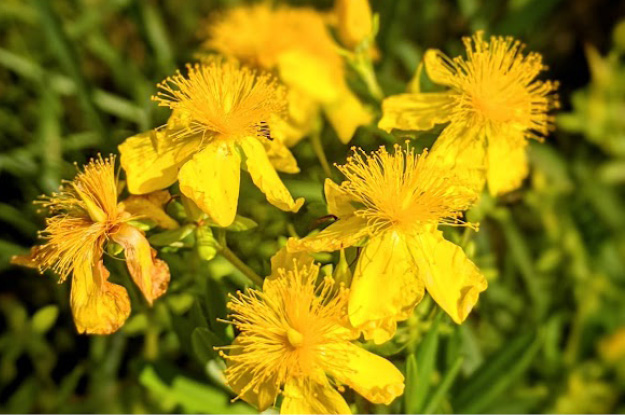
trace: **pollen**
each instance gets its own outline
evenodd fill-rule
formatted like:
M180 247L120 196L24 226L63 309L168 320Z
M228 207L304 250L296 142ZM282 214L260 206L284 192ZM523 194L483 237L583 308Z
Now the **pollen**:
M177 73L158 84L159 92L151 98L161 106L168 107L180 115L181 119L189 120L188 128L182 132L183 136L201 134L204 138L231 139L261 135L266 136L265 125L273 114L282 115L286 110L286 90L272 76L239 66L236 62L216 59L208 59L202 63L187 65L187 74Z
M491 37L489 42L483 40L483 31L479 31L472 37L463 38L468 58L458 57L450 59L435 52L429 56L434 56L451 74L444 82L451 87L456 103L453 119L467 121L471 125L484 128L496 128L502 125L511 125L525 132L528 137L540 139L553 129L554 117L548 112L559 107L558 96L554 93L558 87L558 82L537 80L538 75L547 68L542 61L542 56L538 53L523 54L524 44L510 37Z
M468 225L461 220L462 211L471 206L477 196L468 185L468 177L451 176L433 161L428 159L427 150L418 156L412 148L396 145L392 154L383 147L369 155L358 149L354 149L346 164L337 167L347 179L340 187L352 196L358 206L355 214L366 219L373 233L393 228L402 231L408 231L440 223L455 225Z
M227 307L233 312L229 320L240 332L234 344L220 348L222 355L229 363L226 375L230 382L237 384L242 377L253 377L239 393L240 397L250 390L257 391L260 386L269 382L279 387L294 379L304 381L316 378L320 372L341 370L342 356L328 352L333 346L350 341L353 337L352 332L341 327L346 318L348 297L345 288L335 286L333 279L324 279L318 284L319 265L301 266L296 263L292 270L279 269L279 277L265 285L264 291L249 290L232 297Z

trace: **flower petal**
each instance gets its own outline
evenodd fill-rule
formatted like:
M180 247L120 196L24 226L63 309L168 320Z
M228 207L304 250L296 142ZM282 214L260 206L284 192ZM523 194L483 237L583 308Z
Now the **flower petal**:
M180 167L200 148L201 136L188 136L184 140L172 138L172 131L163 128L149 131L128 138L119 146L121 166L125 169L129 192L135 194L143 194L166 188L176 181Z
M487 154L488 159L487 180L490 193L495 196L515 190L519 188L529 172L527 156L527 141L524 137L522 131L514 132L495 135L489 140Z
M350 291L349 308L349 318L354 327L363 328L365 336L371 335L369 330L373 328L386 329L386 338L379 332L374 340L379 343L389 339L394 334L395 326L388 323L389 318L399 321L407 319L416 305L421 301L424 293L423 284L417 276L415 263L406 247L405 237L393 231L389 231L370 239L359 257Z
M444 239L440 231L421 233L410 241L408 246L419 268L419 276L423 281L430 295L450 316L458 325L464 321L478 300L479 294L487 288L487 281L473 262L469 260L460 247Z
M321 384L311 381L307 382L303 381L299 382L294 380L286 384L283 392L284 398L281 407L280 414L351 414L349 407L342 396L328 382Z
M274 289L275 283L281 276L280 272L278 270L282 269L287 271L295 269L295 263L297 263L297 267L308 267L313 265L315 259L307 252L289 252L286 247L284 247L271 257L271 275L265 278L263 282L263 292L266 293Z
M443 53L439 50L435 49L428 49L425 54L424 57L425 68L429 78L435 83L448 86L452 85L457 74L452 61Z
M317 234L300 239L290 238L287 242L287 249L292 252L303 251L315 252L328 251L333 251L345 248L354 245L368 235L367 224L364 219L354 216L338 220Z
M167 190L162 190L143 195L131 195L119 204L120 208L134 216L153 220L161 228L171 230L179 227L178 223L166 213L164 206L171 200L171 196Z
M378 125L379 128L388 132L394 129L405 130L428 130L432 128L437 124L445 123L450 121L454 105L454 99L452 95L448 93L406 93L388 97L382 102L383 116Z
M291 195L279 177L275 169L270 162L265 149L258 139L254 137L247 137L239 141L239 143L246 157L246 165L254 183L266 196L269 203L285 211L296 212L300 209L304 202L303 198L294 201Z
M394 399L403 394L404 388L404 376L391 362L352 343L342 343L333 347L333 353L341 363L341 368L331 371L332 376L338 381L347 385L371 402L389 405ZM342 359L346 359L344 363Z
M126 289L121 286L108 282L109 273L104 266L99 252L95 249L88 254L75 260L70 297L70 301L76 327L79 333L96 334L104 335L115 332L124 324L130 313L130 302Z
M273 140L264 140L263 144L265 148L268 157L271 163L277 171L292 174L296 174L300 172L296 159L291 152L282 141L273 137L273 128L271 132Z
M224 373L227 383L240 398L252 405L256 406L259 412L264 411L275 403L279 390L278 382L273 378L255 388L251 388L250 385L253 378L253 374L247 370L247 366L242 365L235 359L226 359L227 368ZM237 338L235 339L231 347L228 347L228 354L233 357L237 356L241 349Z
M275 115L269 121L272 137L281 142L288 147L292 147L312 131L319 118L320 106L316 101L302 91L293 88L289 89L287 98L288 104L288 112L286 117Z
M454 180L459 185L452 191L465 194L467 198L477 199L483 190L486 179L486 167L487 141L482 131L468 126L463 123L452 123L444 129L434 144L428 158L429 162Z
M366 125L372 121L373 117L372 113L363 105L352 92L346 88L341 90L337 98L333 101L324 105L323 108L327 116L328 120L336 132L341 142L347 144L351 139L359 126Z
M231 225L236 215L239 194L240 178L240 167L241 159L238 151L230 143L223 141L214 141L198 153L181 168L179 175L180 189L183 194L192 200L219 225L225 227Z
M152 301L166 292L170 279L170 274L168 266L164 261L156 258L156 250L152 249L149 243L141 231L127 224L122 224L111 236L114 241L123 247L126 258L127 266L133 280L137 285L150 305L154 302Z
M343 218L352 215L356 209L351 202L353 201L352 197L348 194L338 185L330 179L326 179L324 185L324 191L325 197L328 207L328 213L336 216L339 218Z
M336 100L344 83L340 56L336 55L333 60L329 60L301 48L292 48L278 55L278 70L280 74L280 78L290 89L294 89L307 96L319 103L329 103Z

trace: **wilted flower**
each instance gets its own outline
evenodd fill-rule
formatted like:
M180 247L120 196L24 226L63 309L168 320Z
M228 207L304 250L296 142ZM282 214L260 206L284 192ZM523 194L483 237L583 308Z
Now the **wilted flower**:
M319 233L299 240L291 239L287 246L292 251L332 251L366 242L357 262L350 290L349 317L352 324L377 343L385 342L395 333L397 321L408 319L416 305L422 299L425 287L435 301L458 323L464 321L487 285L484 277L458 246L444 239L438 225L468 226L461 219L462 211L470 207L477 197L473 183L474 178L467 174L457 175L446 170L425 154L419 156L412 150L396 146L392 155L383 148L369 155L356 151L346 164L337 168L348 178L340 186L326 179L325 192L330 214L336 216L338 220Z
M122 165L126 171L130 193L141 194L165 188L179 180L181 193L192 200L220 226L228 226L233 222L237 210L242 159L255 184L266 194L269 202L282 210L295 212L302 206L303 198L295 202L275 170L284 164L277 160L275 168L269 156L279 159L292 158L289 151L279 143L273 143L267 125L268 120L281 114L285 108L285 90L271 77L227 61L211 60L205 63L189 65L187 76L178 73L159 84L160 91L153 99L160 104L174 110L167 126L131 137L119 146Z
M13 257L12 263L38 268L41 272L51 268L64 281L72 273L71 306L77 330L81 333L98 334L108 334L114 332L125 322L130 312L130 301L126 290L121 286L108 282L109 273L103 264L104 246L111 240L123 248L128 269L132 278L150 304L165 292L169 284L170 276L167 263L155 258L156 251L152 249L142 232L129 223L134 217L120 208L117 202L117 188L114 169L115 158L99 158L91 161L73 180L62 185L59 192L44 198L40 203L51 213L46 222L46 228L41 234L46 243L32 248L30 255Z
M535 80L545 68L539 53L522 54L523 45L512 38L492 37L488 43L483 38L483 32L479 31L471 38L463 38L468 58L458 57L451 59L438 50L428 50L424 58L426 71L433 82L450 88L445 92L401 94L387 98L383 104L383 116L378 127L388 131L392 129L411 130L428 130L436 124L449 123L435 143L431 154L448 164L450 168L483 169L491 193L496 195L518 188L528 173L526 150L528 138L542 139L552 129L554 118L548 113L559 105L555 93L557 82Z

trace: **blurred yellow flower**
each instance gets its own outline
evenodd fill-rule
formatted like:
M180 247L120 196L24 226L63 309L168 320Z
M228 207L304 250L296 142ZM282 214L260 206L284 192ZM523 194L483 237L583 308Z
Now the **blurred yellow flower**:
M444 239L437 225L471 226L460 219L462 211L470 207L477 197L472 184L474 177L454 175L425 154L418 156L412 149L396 146L392 155L383 147L370 155L356 151L346 164L337 168L348 178L340 186L326 179L325 190L329 213L337 217L337 221L319 233L299 240L291 239L287 245L290 251L332 251L355 245L368 238L357 262L350 291L349 316L352 325L362 330L366 338L382 344L393 336L397 322L407 319L421 299L426 288L435 301L458 323L464 321L487 284L482 274L458 246Z
M174 111L167 126L131 137L119 146L122 165L125 169L130 193L143 194L166 188L178 180L181 192L192 200L220 226L229 226L233 221L237 211L241 165L243 161L254 182L265 195L270 203L283 210L295 212L302 206L303 199L294 201L275 170L297 171L297 166L289 151L269 135L267 123L272 117L281 115L285 108L285 90L270 76L258 73L229 61L211 60L201 64L189 65L187 76L178 73L159 84L160 91L154 98L159 104L170 108Z
M346 85L344 63L327 28L324 15L311 8L293 8L285 6L272 6L266 2L254 5L235 7L207 24L207 40L204 47L238 59L244 62L264 69L277 71L281 80L289 87L289 104L287 121L275 119L271 122L272 135L291 146L314 129L321 109L325 113L341 141L347 144L358 126L368 124L373 117Z
M599 343L598 346L599 355L607 362L611 364L615 364L621 362L625 363L625 327L621 327L612 334L603 338Z
M444 92L402 94L386 98L383 103L383 117L378 124L380 128L389 131L393 129L408 130L428 130L436 124L449 123L433 147L431 156L437 156L451 168L480 169L491 193L497 195L518 188L528 173L526 150L528 138L542 139L552 129L554 118L548 112L558 107L558 98L554 93L558 86L556 82L535 80L545 68L539 53L522 54L523 44L509 37L492 37L488 43L483 38L483 32L479 31L472 37L463 38L468 58L458 57L451 59L438 50L427 50L424 59L426 71L433 82L450 88Z
M108 334L116 331L126 320L130 312L130 301L126 290L121 286L108 282L109 273L103 264L104 245L110 240L118 244L124 249L128 271L150 305L167 290L170 278L169 269L166 263L155 258L156 251L152 249L142 232L127 222L135 218L117 204L117 188L114 169L115 157L92 160L73 181L64 183L58 192L40 202L51 213L46 222L46 228L41 235L46 243L32 248L30 255L14 257L12 263L38 268L42 272L50 268L59 275L61 283L72 273L71 306L78 333Z
M365 40L371 37L373 32L373 18L371 9L368 0L335 0L335 11L337 22L338 35L342 44L351 49L355 48Z
M227 307L232 311L230 319L240 333L232 345L223 347L221 354L227 360L226 379L238 396L263 411L276 402L279 392L283 395L281 413L305 414L312 413L351 413L347 404L335 386L347 385L373 403L390 404L404 390L404 377L392 363L351 342L359 335L349 324L346 318L348 291L328 277L317 283L319 266L305 260L303 265L291 256L278 253L283 261L272 261L274 266L290 258L266 280L262 291L250 290L232 298Z

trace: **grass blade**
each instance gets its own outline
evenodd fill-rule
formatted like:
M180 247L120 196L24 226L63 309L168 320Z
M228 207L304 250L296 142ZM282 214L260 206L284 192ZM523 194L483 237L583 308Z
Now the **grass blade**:
M458 357L447 372L444 377L440 384L432 394L430 399L423 412L425 414L431 414L435 412L438 408L442 400L456 378L462 366L463 360L464 360L463 356L458 356Z
M60 64L73 80L76 85L78 98L81 106L92 128L98 132L102 140L108 137L108 133L96 108L92 95L91 87L82 73L76 53L63 30L60 22L49 0L34 0L34 3L39 13L41 24L52 51L56 56Z

